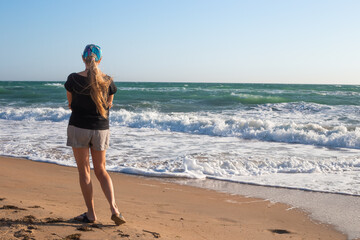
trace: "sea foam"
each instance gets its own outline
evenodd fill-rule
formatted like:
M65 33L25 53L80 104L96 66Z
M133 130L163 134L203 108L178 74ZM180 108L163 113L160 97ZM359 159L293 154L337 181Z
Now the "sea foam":
M224 137L236 137L244 139L254 139L263 141L305 144L309 144L319 146L360 149L360 128L356 126L335 125L335 126L328 125L328 122L320 123L296 123L291 119L287 121L283 119L280 121L271 116L262 115L263 119L256 118L250 115L246 116L235 113L230 114L202 112L196 113L164 113L153 111L134 112L123 109L112 111L110 120L113 125L135 128L148 128L166 131ZM0 119L23 121L50 121L54 122L67 121L72 112L61 107L57 108L19 108L5 107L0 110Z
M358 175L360 170L360 108L359 104L360 86L306 85L238 84L129 83L116 83L118 88L110 114L111 136L110 147L107 152L107 168L113 171L148 176L204 179L209 178L228 181L307 190L359 195L360 183ZM67 107L66 94L62 83L40 82L0 82L0 155L23 157L37 161L44 161L69 166L76 166L71 148L66 146L66 130L71 112Z

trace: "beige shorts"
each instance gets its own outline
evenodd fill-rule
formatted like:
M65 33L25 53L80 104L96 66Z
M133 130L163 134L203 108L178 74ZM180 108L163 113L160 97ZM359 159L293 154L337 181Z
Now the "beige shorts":
M105 130L95 130L79 128L71 125L69 125L67 131L67 146L70 146L76 148L91 148L95 150L100 151L106 150L109 146L109 143L110 133L109 129Z

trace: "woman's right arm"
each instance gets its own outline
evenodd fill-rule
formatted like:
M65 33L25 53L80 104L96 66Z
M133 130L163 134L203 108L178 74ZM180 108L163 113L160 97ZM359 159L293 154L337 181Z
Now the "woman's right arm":
M113 101L114 95L110 95L108 98L108 102L109 110L113 105Z
M72 93L68 91L67 90L67 94L68 106L71 111L72 96Z

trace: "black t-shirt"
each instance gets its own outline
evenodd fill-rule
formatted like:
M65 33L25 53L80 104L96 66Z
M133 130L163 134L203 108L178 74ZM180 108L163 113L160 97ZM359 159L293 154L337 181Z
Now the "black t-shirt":
M97 110L96 105L92 99L90 95L90 88L89 79L76 73L73 73L68 76L66 83L64 85L67 91L72 92L72 100L71 105L72 113L70 117L69 124L80 128L96 130L102 130L109 129L109 120L104 118L100 114ZM112 80L109 76L104 77L105 81L111 81L111 84L109 86L109 95L116 94L117 88ZM109 109L107 109L107 114L109 117Z

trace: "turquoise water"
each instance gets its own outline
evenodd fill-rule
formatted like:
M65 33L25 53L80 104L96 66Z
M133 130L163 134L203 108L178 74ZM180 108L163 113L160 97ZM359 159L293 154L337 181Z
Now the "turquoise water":
M327 105L359 105L360 97L360 86L356 85L300 85L278 84L228 84L206 83L121 83L117 82L116 84L120 91L115 96L115 100L117 107L131 110L134 109L143 109L150 108L165 112L208 111L230 109L241 107L251 107L258 104L299 102L312 103ZM28 106L38 104L46 104L52 106L61 106L66 99L62 86L64 82L6 82L4 81L0 83L0 100L4 107L10 104L16 104L16 106Z
M123 124L133 127L150 127L160 129L170 129L174 131L181 131L214 135L224 135L275 141L314 144L339 147L360 147L359 142L330 144L298 139L295 133L292 139L280 139L263 132L267 137L247 135L249 129L239 125L233 117L241 115L246 119L269 120L276 124L278 129L291 128L290 124L319 124L323 128L329 130L339 127L344 128L349 131L354 131L360 123L359 113L360 93L360 86L348 85L300 85L278 84L239 84L193 83L122 83L117 82L118 92L115 96L113 112L116 112L111 119L114 124ZM57 108L66 108L66 93L63 87L63 82L23 82L0 82L0 103L2 107L0 114L0 119L17 120L33 119L55 121L63 121L70 117ZM203 132L205 126L200 122L194 123L199 126L186 130L184 125L175 119L165 120L164 116L173 116L181 113L191 117L192 113L196 118L200 114L215 114L218 120L227 118L226 124L233 126L226 132ZM126 111L131 114L139 114L137 120L126 122L121 111ZM159 118L144 120L144 114L165 114ZM41 108L50 108L46 113L41 113ZM304 131L310 131L311 127L307 130L303 125ZM16 111L19 107L22 111Z
M166 177L205 178L311 190L360 195L360 86L342 85L243 84L203 83L141 83L115 82L118 88L110 115L111 137L111 146L107 152L108 168L114 171L151 176ZM10 82L2 81L0 85L0 155L7 155L71 166L75 165L71 150L66 144L66 128L71 112L67 107L66 92L63 86L64 82Z

